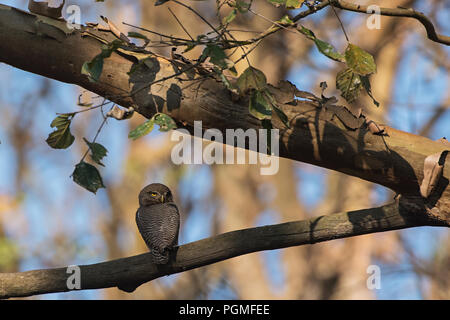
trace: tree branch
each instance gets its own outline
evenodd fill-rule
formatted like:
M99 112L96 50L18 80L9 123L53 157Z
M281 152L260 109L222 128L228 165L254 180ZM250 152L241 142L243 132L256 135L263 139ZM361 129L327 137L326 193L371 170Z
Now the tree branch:
M97 37L109 42L117 38L110 33L82 26L80 30L67 31L65 21L51 20L0 4L0 61L21 69L61 81L78 85L125 107L133 106L136 111L150 119L156 112L166 113L176 120L178 125L187 129L193 134L194 122L201 120L203 130L214 128L220 130L225 138L227 129L263 129L261 123L248 112L248 97L240 97L237 101L219 80L201 77L190 81L171 76L178 71L169 59L149 54L145 65L153 65L152 69L138 64L134 56L113 52L110 58L104 60L102 73L98 82L91 82L81 71L84 63L91 60L101 52L101 43ZM280 130L279 156L334 170L385 186L400 194L420 197L419 186L423 179L423 166L425 157L449 149L445 145L422 137L386 127L383 135L372 134L364 123L364 116L357 118L342 106L322 106L319 101L295 99L299 92L293 85L285 82L269 88L279 107L288 117L290 128L286 128L283 122L275 116L271 119L273 127ZM444 168L439 198L429 202L433 209L429 212L439 219L450 221L450 165L446 164ZM127 74L133 67L138 67L132 74Z
M178 125L187 129L193 134L194 122L201 120L203 130L214 128L220 130L225 138L227 129L262 129L262 124L248 112L248 97L241 97L236 101L220 81L203 77L189 81L172 76L180 70L175 68L170 59L148 54L146 66L139 65L134 56L113 52L110 58L104 60L102 73L98 82L91 82L81 71L84 63L91 60L101 52L101 43L97 37L109 42L117 39L109 32L105 32L82 26L80 30L68 30L65 21L51 20L0 4L0 61L21 69L61 81L78 85L125 107L133 106L136 111L150 119L156 112L166 113L176 120ZM385 186L400 194L420 197L419 186L423 179L423 166L425 157L449 149L446 145L422 137L386 127L383 135L372 134L364 123L364 116L357 118L342 106L322 106L319 101L295 99L300 92L291 84L285 82L269 88L279 107L287 115L290 125L288 129L278 117L272 117L272 126L280 131L280 156L338 171ZM441 188L436 199L428 201L429 213L444 221L450 221L450 164L444 166ZM132 74L127 74L133 67L138 67Z
M426 28L427 36L430 40L447 45L450 45L450 37L438 34L435 29L432 23L424 14L413 9L403 8L380 8L380 14L385 16L389 16L406 17L417 19ZM342 9L361 13L372 14L366 10L370 7L367 5L363 5L350 3L343 0L330 0L332 6Z
M422 226L449 226L449 224L425 218L424 214L418 214L421 209L416 205L411 206L411 200L404 200L400 200L380 207L340 213L312 218L307 220L284 223L234 231L190 243L177 247L170 263L165 266L157 266L152 264L148 253L96 264L79 266L81 271L81 290L115 287L128 292L133 292L139 285L163 276L177 273L200 267L249 253L265 250L270 250L315 243L373 233ZM0 298L21 297L49 293L70 291L67 286L67 279L71 274L67 272L67 268L58 268L14 273L8 273L0 274Z

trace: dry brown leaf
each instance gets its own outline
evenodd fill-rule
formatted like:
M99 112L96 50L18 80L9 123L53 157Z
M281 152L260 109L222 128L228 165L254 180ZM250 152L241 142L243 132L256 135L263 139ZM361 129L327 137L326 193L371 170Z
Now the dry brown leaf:
M424 177L420 187L420 192L423 197L426 198L430 195L434 188L438 183L439 179L442 174L444 164L440 162L441 157L444 151L438 153L432 154L425 158L424 165Z
M92 98L92 94L90 91L84 90L79 94L77 105L83 107L91 107L93 104Z
M106 115L107 117L111 117L116 119L119 120L123 120L128 119L133 115L134 111L134 107L131 107L123 109L119 108L116 104Z
M117 28L107 17L101 16L100 16L104 22L105 21L108 25L109 27L111 32L118 38L126 42L127 43L131 43L131 42L128 37Z
M368 127L369 131L373 134L383 134L385 131L385 127L382 125L378 125L375 121L371 120L370 119L366 117L366 118L365 122Z

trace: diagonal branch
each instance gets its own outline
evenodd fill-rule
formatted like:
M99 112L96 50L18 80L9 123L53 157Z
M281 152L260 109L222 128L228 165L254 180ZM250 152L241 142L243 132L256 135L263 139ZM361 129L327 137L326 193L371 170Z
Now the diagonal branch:
M262 129L262 123L248 112L248 97L240 97L236 100L224 85L214 79L197 75L192 82L178 78L170 59L142 52L152 68L139 65L131 50L126 54L113 53L104 61L102 73L98 82L93 82L80 71L85 62L90 61L101 52L101 43L98 38L111 42L117 38L109 33L82 26L80 30L67 31L66 23L57 20L48 21L37 16L8 6L0 5L0 61L21 69L53 79L78 85L124 107L131 107L149 119L157 112L163 112L171 116L179 126L187 129L193 135L195 121L202 121L202 129L218 129L225 138L227 129ZM367 127L363 116L357 117L344 107L331 105L324 107L309 94L300 91L288 82L282 82L276 86L268 86L278 106L288 117L290 129L277 117L272 117L272 126L280 131L279 156L335 170L385 186L400 194L420 196L419 186L423 179L423 166L425 157L449 149L444 144L385 126L384 136L372 134ZM438 198L430 202L431 212L439 219L450 221L450 167L447 162L444 168L441 190L437 193ZM183 66L184 72L191 68L193 72L195 64ZM135 67L135 72L128 74ZM193 88L193 83L200 84Z
M435 220L430 220L419 214L408 201L400 200L380 207L340 213L303 220L234 231L183 245L177 248L171 263L165 266L157 266L151 263L149 254L145 254L89 265L80 266L81 290L115 287L128 292L133 292L139 285L163 276L182 272L253 252L310 244L360 235L427 225L432 226L450 226ZM67 280L71 274L67 272L67 268L55 268L57 269L36 270L17 273L8 273L0 274L0 298L21 297L49 293L70 291L67 286Z
M101 43L98 38L111 42L117 38L109 33L82 26L80 30L67 31L66 23L58 20L49 21L35 15L0 4L0 61L23 70L68 83L79 85L124 107L131 107L149 119L157 112L163 112L171 116L179 126L187 129L193 135L195 121L202 121L202 129L218 129L224 138L228 129L263 129L261 122L249 113L248 97L240 97L236 100L231 92L219 81L194 74L193 82L178 78L171 59L140 52L140 60L144 54L150 67L137 63L137 59L129 49L126 54L115 52L108 58L104 60L102 73L98 82L92 82L81 71L85 62L90 61L101 52ZM272 127L280 131L279 156L335 170L385 186L402 195L420 195L419 186L423 178L423 166L425 157L449 149L443 144L385 126L384 136L372 134L367 127L363 116L357 117L344 107L331 105L324 107L310 94L303 93L290 83L284 81L276 86L268 86L278 105L288 119L290 129L277 117L272 117ZM434 208L433 214L445 220L450 220L450 165L444 166L442 190L438 193L440 198L431 204ZM184 72L195 69L195 64L183 65ZM193 88L192 83L200 84ZM235 145L234 140L229 143Z
M403 8L397 7L399 8L380 8L380 14L385 16L389 16L406 17L417 19L426 28L427 36L430 40L447 45L450 45L450 37L448 36L438 34L435 29L431 21L424 14L413 9ZM355 4L347 2L343 0L330 0L332 6L342 9L361 13L372 14L367 11L369 7L368 5Z

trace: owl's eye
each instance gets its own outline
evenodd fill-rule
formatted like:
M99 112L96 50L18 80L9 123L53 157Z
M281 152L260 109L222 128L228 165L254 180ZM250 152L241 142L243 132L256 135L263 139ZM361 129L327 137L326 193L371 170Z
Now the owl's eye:
M155 192L151 192L151 196L154 197L158 196L157 195L157 193Z

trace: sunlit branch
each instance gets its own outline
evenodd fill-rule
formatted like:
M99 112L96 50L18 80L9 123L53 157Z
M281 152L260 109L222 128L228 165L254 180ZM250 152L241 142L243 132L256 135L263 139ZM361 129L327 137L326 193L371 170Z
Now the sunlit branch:
M427 225L432 226L449 226L438 221L428 219L418 211L410 210L411 206L403 206L401 200L380 207L333 214L304 220L233 231L183 245L176 248L171 261L168 265L158 266L151 263L151 259L148 253L139 255L90 265L80 265L81 290L115 287L128 292L132 292L142 284L166 275L178 273L218 262L238 256L260 251L277 249L321 242L367 234ZM61 268L29 271L25 272L0 274L0 298L21 297L49 293L70 291L67 285L69 274L66 267Z
M379 8L381 15L388 16L407 17L417 19L425 27L427 34L428 38L433 41L447 45L450 45L450 37L438 34L435 29L432 23L423 13L416 11L412 9L404 8L396 7L398 8ZM342 9L356 12L369 14L373 14L373 11L368 11L369 7L368 5L355 4L351 3L341 0L330 0L331 4L335 7Z

